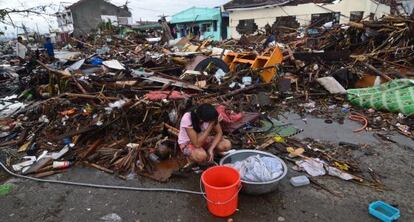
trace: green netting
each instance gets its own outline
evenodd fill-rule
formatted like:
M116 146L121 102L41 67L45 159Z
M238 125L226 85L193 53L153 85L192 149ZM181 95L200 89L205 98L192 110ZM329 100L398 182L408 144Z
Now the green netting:
M406 115L410 115L414 114L414 81L407 79L400 79L398 80L394 80L384 84L375 87L359 89L351 89L347 90L348 100L354 105L366 108L373 108L377 110L386 110L392 112L398 112L402 113Z

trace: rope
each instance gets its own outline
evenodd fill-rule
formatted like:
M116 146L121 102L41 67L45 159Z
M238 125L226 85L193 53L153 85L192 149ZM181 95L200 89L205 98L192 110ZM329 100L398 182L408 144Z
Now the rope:
M368 121L366 117L361 114L357 113L353 113L353 114L349 116L349 119L355 121L359 122L359 123L363 124L363 127L352 131L355 132L360 132L364 130L368 125Z
M64 181L52 180L36 178L28 176L16 174L11 171L1 162L0 161L0 166L9 174L15 177L26 179L38 182L69 185L84 187L98 188L103 189L109 189L124 190L137 191L158 192L170 192L183 193L200 195L204 195L204 193L202 192L188 190L171 188L150 188L134 187L120 186L110 185L106 185L87 183L78 182Z

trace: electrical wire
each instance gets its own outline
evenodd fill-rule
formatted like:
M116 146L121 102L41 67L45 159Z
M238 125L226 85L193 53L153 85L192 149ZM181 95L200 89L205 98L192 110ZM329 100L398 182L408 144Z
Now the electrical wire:
M121 186L109 185L105 185L88 183L76 182L66 181L52 180L36 178L28 176L16 174L9 170L3 163L4 162L0 162L0 166L9 174L15 177L22 178L34 181L47 183L60 184L76 186L96 188L105 189L127 190L134 191L159 192L167 192L184 193L191 194L202 195L205 193L201 192L188 190L171 188L153 188L133 187Z

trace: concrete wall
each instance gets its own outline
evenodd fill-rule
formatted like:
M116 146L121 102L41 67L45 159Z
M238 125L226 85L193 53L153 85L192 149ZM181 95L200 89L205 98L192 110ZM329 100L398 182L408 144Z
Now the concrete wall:
M73 26L73 22L72 13L69 11L71 10L64 10L56 14L58 26L61 32L70 33L68 32L73 32L74 28Z
M102 0L90 0L84 2L81 4L77 5L71 9L73 19L74 27L74 34L78 36L80 35L84 35L92 31L97 29L98 26L102 21L101 15L113 15L121 17L130 17L130 14L126 13L124 9L117 7Z
M221 19L217 20L196 22L196 26L197 24L200 28L201 36L199 36L203 39L204 39L208 38L216 41L220 41L221 39ZM180 38L185 36L181 36L180 30L184 25L184 23L177 23L179 24L175 24L177 28L177 38ZM201 32L201 28L203 24L210 24L210 29L204 32ZM214 31L213 23L216 22L217 22L217 31ZM192 23L188 23L187 26L188 27L189 27L194 24Z
M214 31L213 22L211 24L210 30L203 33L203 37L204 39L209 38L213 40L218 41L222 40L221 34L222 26L221 28L222 22L220 17L219 20L217 22L217 29L218 30Z
M237 39L242 36L235 30L240 20L249 19L254 19L259 28L263 28L267 24L271 25L276 21L276 17L283 16L296 16L297 21L303 26L310 24L312 14L335 12L341 12L340 23L345 23L349 22L350 11L364 11L364 17L368 16L370 13L374 13L377 18L390 13L390 7L382 4L379 4L371 0L343 0L336 4L324 4L326 5L312 3L293 6L278 6L265 8L228 10L230 17L230 23L231 37Z

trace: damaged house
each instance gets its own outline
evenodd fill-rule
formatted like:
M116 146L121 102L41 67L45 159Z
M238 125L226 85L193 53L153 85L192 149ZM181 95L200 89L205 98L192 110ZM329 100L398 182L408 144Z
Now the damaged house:
M110 21L114 25L127 25L132 23L132 15L127 6L119 7L105 0L81 0L69 6L61 6L60 10L56 15L59 28L61 32L70 34L72 33L75 35L82 35L90 32L97 29L97 28L102 22L106 22Z
M378 18L390 13L391 8L386 1L364 0L252 0L234 0L222 6L229 13L230 19L230 27L231 37L237 39L243 34L251 34L259 29L263 28L268 24L273 27L280 25L288 27L296 28L300 26L311 25L321 25L328 22L339 23L347 23L350 21L358 21L367 18Z
M203 39L208 38L217 41L227 38L228 20L228 13L223 13L220 8L206 8L192 7L176 14L172 16L170 23L176 27L178 38L183 37L189 34L198 35Z

